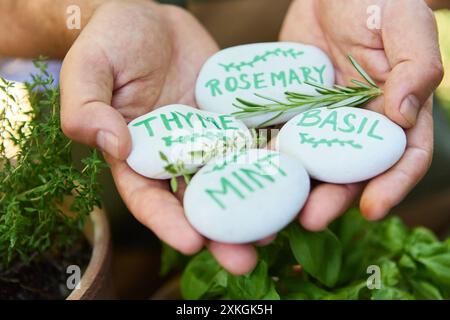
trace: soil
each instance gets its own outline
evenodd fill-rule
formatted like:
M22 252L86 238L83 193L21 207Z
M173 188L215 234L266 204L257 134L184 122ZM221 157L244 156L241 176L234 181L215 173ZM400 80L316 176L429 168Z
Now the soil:
M5 270L0 269L0 300L63 300L72 292L66 286L67 279L72 273L66 273L67 267L71 265L75 265L79 266L83 274L89 262L91 255L91 247L84 237L79 239L73 246L56 254L48 254L34 258L29 264L25 264L19 261L14 262Z

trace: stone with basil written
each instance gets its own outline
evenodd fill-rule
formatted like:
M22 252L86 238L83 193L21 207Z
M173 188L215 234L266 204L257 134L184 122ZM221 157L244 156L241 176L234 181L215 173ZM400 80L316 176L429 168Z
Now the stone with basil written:
M203 66L196 83L196 95L197 103L201 109L222 113L232 113L241 110L232 105L236 102L236 98L240 98L255 102L267 103L268 102L254 95L256 93L284 101L285 99L284 92L291 91L306 94L317 94L314 88L304 83L307 81L314 82L331 87L334 83L334 70L331 62L327 55L318 48L310 45L286 42L274 42L243 45L225 49L212 56ZM250 127L255 127L264 122L271 119L276 113L263 114L242 120ZM267 124L275 124L284 123L299 112L290 112Z
M297 159L277 152L264 149L249 149L238 153L230 154L224 157L215 158L197 172L186 189L184 197L184 205L186 216L193 227L200 233L206 237L213 240L226 243L248 243L259 240L274 234L281 230L295 218L303 206L309 193L310 185L308 174Z
M185 105L176 104L162 107L137 118L128 124L132 140L132 150L128 158L127 162L132 169L143 176L156 179L169 179L182 173L172 174L165 169L168 164L182 164L186 173L193 173L207 161L209 157L219 154L243 149L252 143L252 135L243 123L230 115L218 114L204 111Z
M383 115L372 111L356 108L345 107L334 109L320 108L307 111L297 116L284 125L277 138L277 150L293 156L301 161L311 177L324 182L337 183L351 183L363 181L374 177L391 168L403 155L406 145L406 136L403 129Z

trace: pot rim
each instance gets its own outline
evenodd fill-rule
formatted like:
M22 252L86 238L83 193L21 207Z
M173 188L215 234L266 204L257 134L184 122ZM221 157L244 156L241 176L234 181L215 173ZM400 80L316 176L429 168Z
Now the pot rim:
M108 221L104 210L96 207L89 216L89 219L84 232L87 239L92 246L92 252L90 260L86 269L80 281L80 287L73 290L66 300L80 300L89 295L97 290L96 285L98 276L106 276L101 274L109 264L110 260L111 236Z

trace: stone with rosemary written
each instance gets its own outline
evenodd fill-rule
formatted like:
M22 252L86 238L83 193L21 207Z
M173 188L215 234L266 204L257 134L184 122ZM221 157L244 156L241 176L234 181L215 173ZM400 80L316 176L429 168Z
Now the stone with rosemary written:
M370 179L384 172L393 166L403 155L406 145L406 136L403 129L381 114L364 109L344 107L336 109L328 109L324 108L309 110L297 116L284 125L277 138L277 149L300 160L312 178L325 182L334 183L354 183Z
M193 227L200 233L206 237L213 240L226 243L248 243L263 239L280 231L295 218L303 206L309 193L310 185L308 174L297 159L277 152L263 149L250 149L244 151L213 159L193 177L185 192L184 199L184 205L186 216Z
M211 158L223 153L241 150L251 144L253 139L251 133L241 121L237 120L232 115L216 114L184 105L175 104L161 107L130 122L128 126L132 140L132 150L128 158L127 162L132 169L143 176L156 179L168 179L174 176L193 173L207 161Z
M205 110L222 113L232 113L240 110L233 105L237 98L258 102L266 102L254 95L255 93L283 100L285 91L293 91L306 94L316 94L315 88L307 85L305 81L315 82L327 86L332 86L334 82L334 70L331 62L325 53L316 47L297 43L281 42L243 45L229 48L218 52L207 61L200 72L196 85L196 97L199 107ZM277 113L271 113L242 119L250 127L255 127L273 117ZM286 122L299 111L287 113L268 124L274 124Z

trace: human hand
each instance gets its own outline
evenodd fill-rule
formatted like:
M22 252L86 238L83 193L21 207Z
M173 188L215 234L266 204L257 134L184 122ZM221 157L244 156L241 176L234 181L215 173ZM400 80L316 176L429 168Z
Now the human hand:
M110 165L118 190L129 209L140 222L155 232L158 237L174 248L186 254L194 254L206 244L219 262L232 273L241 274L249 271L256 265L256 250L250 245L230 245L207 241L191 227L185 217L181 201L184 187L175 195L171 193L167 181L148 179L137 174L125 162L131 148L131 139L127 126L127 122L160 106L175 103L195 105L194 90L197 74L207 58L218 50L214 41L191 15L175 7L158 5L146 0L131 0L104 4L97 10L72 47L64 60L61 77L62 127L66 135L75 140L101 149Z
M404 155L394 167L365 184L361 183L344 185L320 184L312 192L300 216L301 223L310 230L321 230L346 210L361 192L360 208L366 219L375 220L384 217L392 207L396 206L421 179L427 171L431 163L433 146L432 94L442 79L443 73L434 16L423 0L400 0L396 1L376 0L295 0L292 4L284 23L280 37L281 41L301 42L318 46L330 56L336 70L338 84L348 84L350 79L358 79L358 75L346 58L351 53L367 72L384 88L385 94L367 107L383 114L407 130L407 147ZM367 10L372 5L380 7L381 29L369 29L367 22L369 17Z

